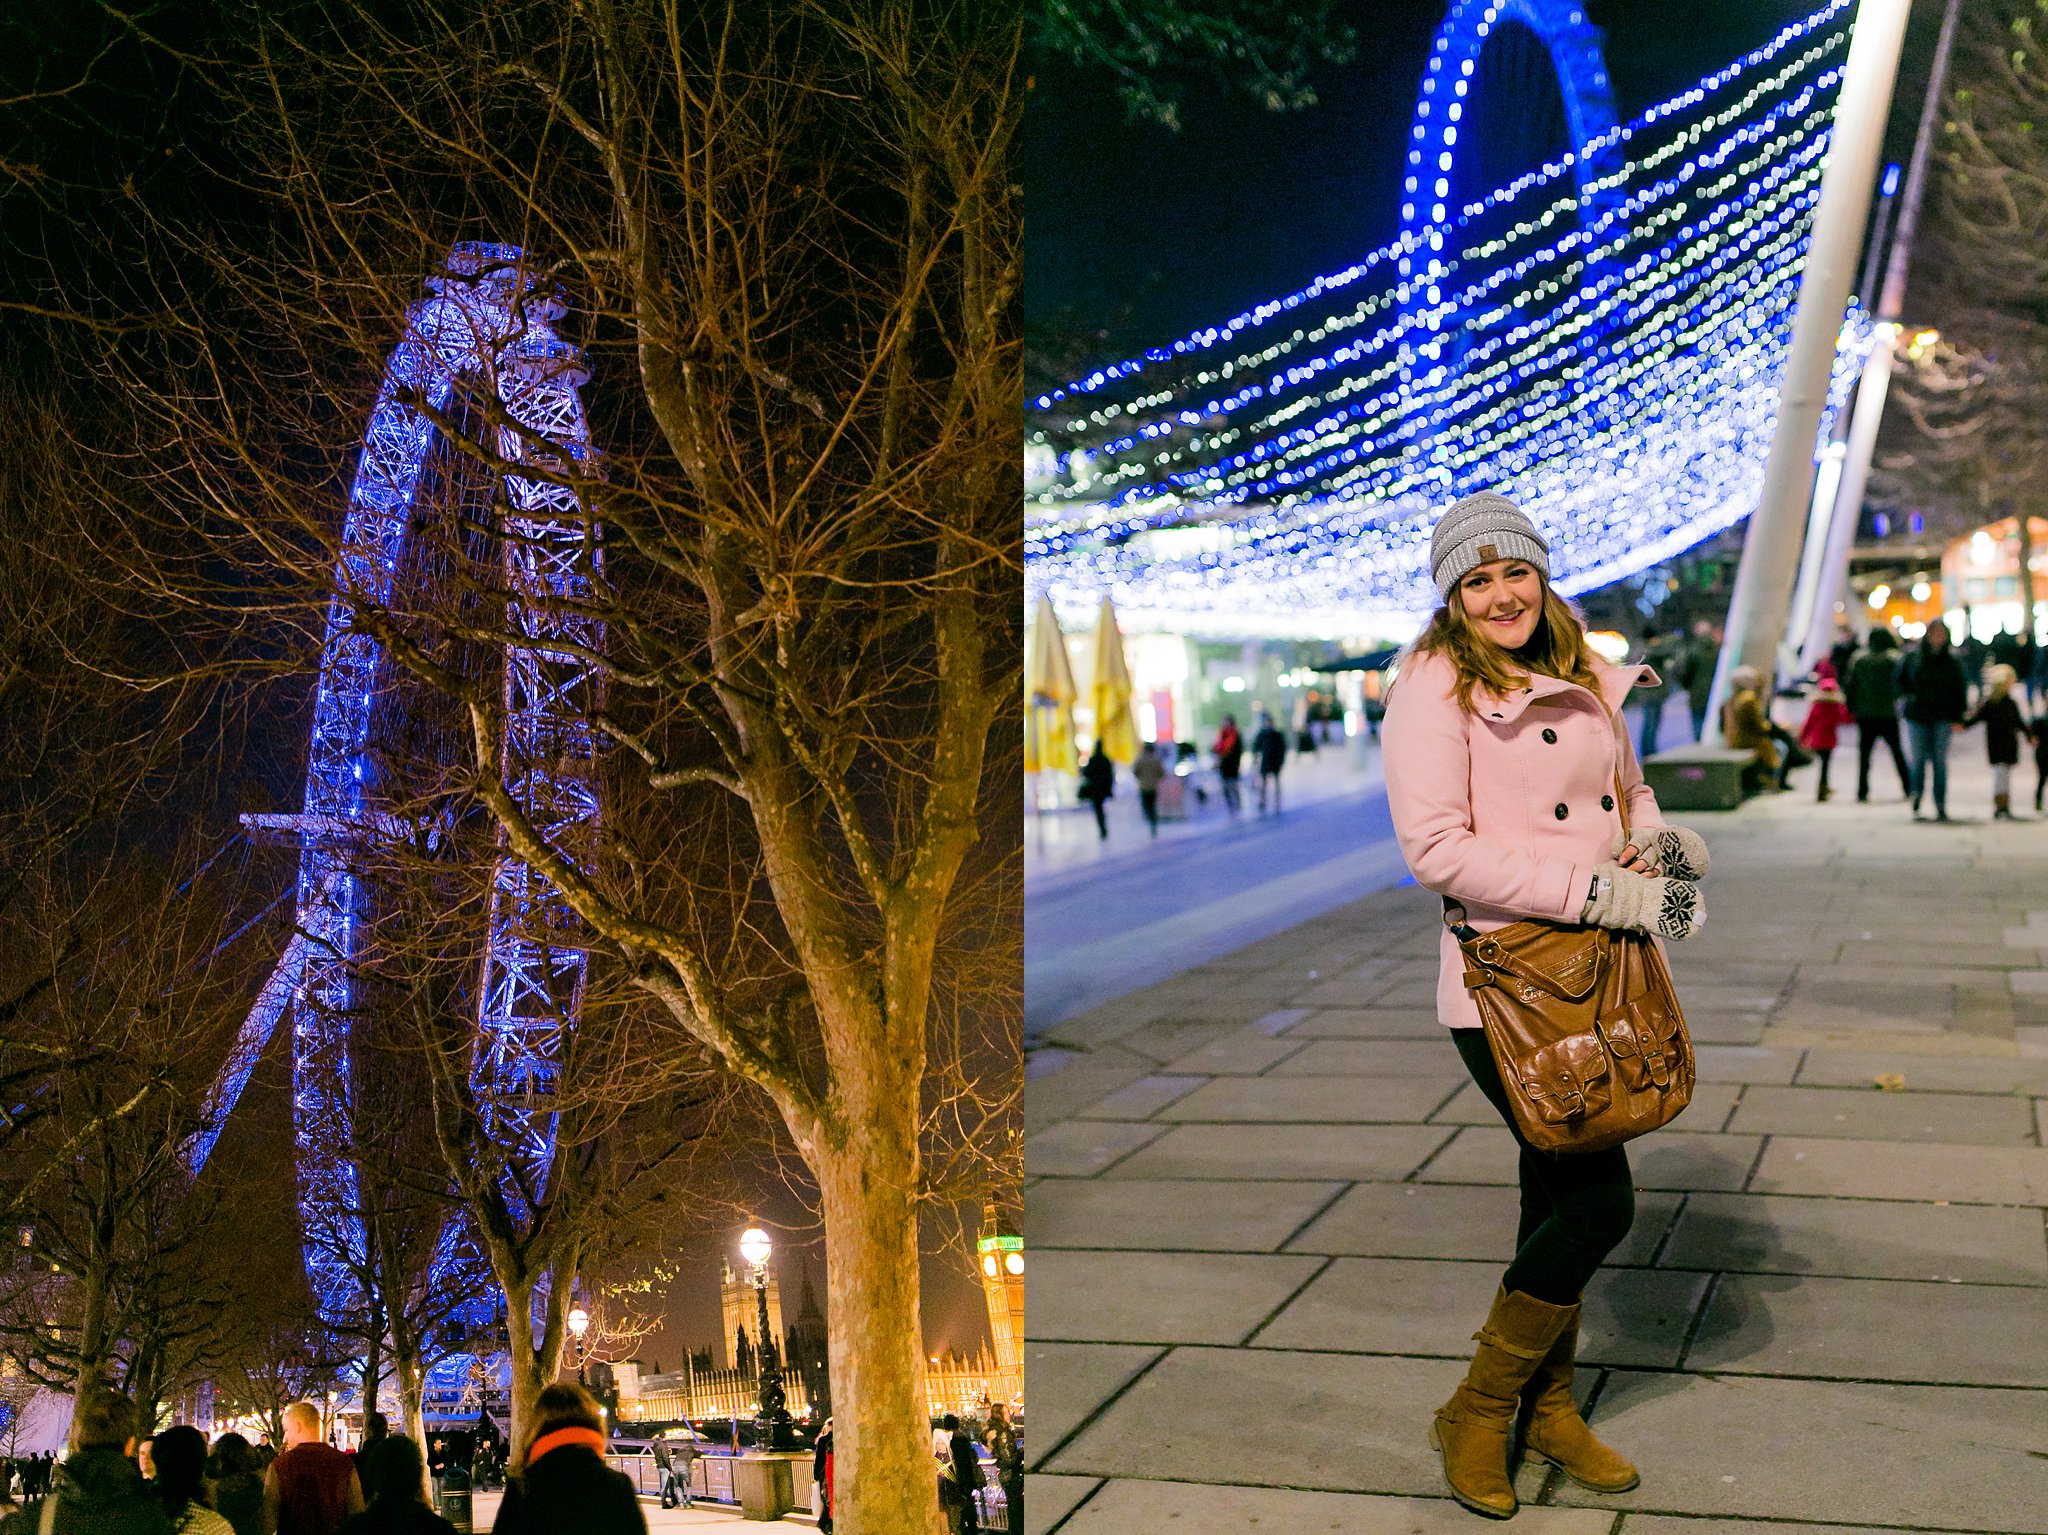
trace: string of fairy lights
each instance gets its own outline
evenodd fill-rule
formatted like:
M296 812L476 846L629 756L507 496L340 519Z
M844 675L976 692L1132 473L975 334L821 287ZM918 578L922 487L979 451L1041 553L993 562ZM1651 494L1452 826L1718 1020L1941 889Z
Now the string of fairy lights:
M1294 634L1366 633L1374 620L1411 620L1434 603L1423 565L1429 526L1445 500L1484 486L1513 494L1545 528L1564 590L1585 591L1663 560L1747 515L1758 490L1846 45L1846 0L1833 0L1744 57L1539 169L1297 291L1036 397L1027 453L1027 592L1080 622L1106 594L1134 624L1191 632ZM1844 404L1871 333L1867 316L1853 306L1843 326L1828 414ZM1447 26L1521 20L1530 0L1460 0ZM1484 238L1464 233L1480 213L1490 216Z

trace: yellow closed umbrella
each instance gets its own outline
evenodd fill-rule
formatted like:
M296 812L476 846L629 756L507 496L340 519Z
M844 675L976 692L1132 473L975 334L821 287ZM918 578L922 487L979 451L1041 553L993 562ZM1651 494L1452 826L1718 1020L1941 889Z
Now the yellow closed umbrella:
M1140 746L1132 710L1132 685L1111 600L1104 598L1099 612L1095 638L1095 668L1091 695L1096 737L1110 761L1127 765L1135 762Z
M1071 709L1078 698L1065 639L1049 596L1041 595L1031 644L1026 659L1025 772L1076 771L1078 766Z

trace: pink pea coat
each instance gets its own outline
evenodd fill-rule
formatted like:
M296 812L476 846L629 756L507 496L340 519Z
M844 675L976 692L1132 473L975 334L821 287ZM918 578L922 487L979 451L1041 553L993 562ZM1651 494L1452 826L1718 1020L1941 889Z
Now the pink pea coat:
M1391 813L1401 850L1418 884L1463 903L1471 926L1484 932L1530 916L1575 923L1584 908L1595 868L1605 861L1623 818L1615 799L1617 769L1633 829L1666 825L1636 760L1619 712L1630 687L1659 681L1647 666L1614 667L1594 657L1601 698L1576 684L1532 673L1528 687L1503 699L1476 689L1473 714L1461 709L1452 691L1453 667L1441 656L1414 654L1403 661L1382 725L1382 742ZM1448 1027L1481 1027L1477 1009L1462 982L1464 959L1451 933L1443 932L1437 997L1438 1019Z

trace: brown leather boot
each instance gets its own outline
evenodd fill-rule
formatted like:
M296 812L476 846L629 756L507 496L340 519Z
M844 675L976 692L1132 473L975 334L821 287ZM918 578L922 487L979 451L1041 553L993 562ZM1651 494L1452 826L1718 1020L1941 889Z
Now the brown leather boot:
M1579 1411L1571 1390L1579 1329L1580 1306L1568 1308L1568 1320L1522 1394L1529 1405L1524 1437L1525 1450L1557 1465L1574 1483L1598 1493L1620 1493L1635 1488L1641 1480L1636 1466L1594 1437Z
M1519 1507L1507 1467L1508 1450L1521 1392L1552 1349L1560 1332L1578 1309L1550 1305L1524 1293L1501 1290L1482 1329L1474 1335L1479 1346L1465 1380L1435 1417L1429 1443L1442 1453L1444 1473L1454 1497L1467 1508L1492 1518L1509 1518Z

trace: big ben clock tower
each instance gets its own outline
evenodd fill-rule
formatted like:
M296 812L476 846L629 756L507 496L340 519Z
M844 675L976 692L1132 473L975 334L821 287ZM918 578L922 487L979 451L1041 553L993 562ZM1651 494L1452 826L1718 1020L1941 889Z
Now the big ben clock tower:
M1024 1254L1022 1237L991 1201L985 1208L984 1224L978 1246L978 1258L999 1377L997 1396L1013 1400L1023 1395L1022 1349L1024 1326Z

